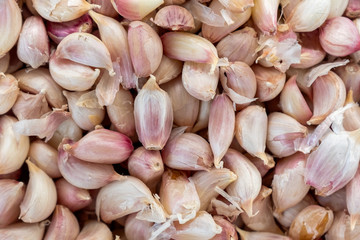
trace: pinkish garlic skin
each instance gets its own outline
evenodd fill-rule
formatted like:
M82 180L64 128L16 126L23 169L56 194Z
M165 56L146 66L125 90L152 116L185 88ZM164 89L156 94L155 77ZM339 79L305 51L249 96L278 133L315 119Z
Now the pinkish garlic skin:
M118 14L114 8L110 0L88 0L89 3L95 4L100 6L100 8L94 8L94 11L99 13L110 17L114 17L118 16Z
M349 1L346 11L345 10L345 15L350 18L355 18L360 17L360 2L357 0L349 0Z
M136 212L132 214L127 216L125 223L125 235L127 239L128 240L147 240L150 238L151 234L151 228L153 224L152 222L137 219L136 216Z
M82 32L89 33L92 31L93 25L92 21L89 15L87 14L86 14L82 16L81 17L71 21L65 22L53 22L47 21L46 26L49 37L57 44L59 44L62 39L64 38L68 35L75 32Z
M68 182L63 178L61 178L55 182L55 184L57 192L57 203L61 205L65 206L71 210L73 212L77 211L86 207L89 206L92 201L92 199L88 190L79 188L74 186Z
M213 216L215 223L221 227L222 227L222 231L221 233L214 236L211 240L238 240L238 236L236 231L234 225L224 218L225 217L219 216Z

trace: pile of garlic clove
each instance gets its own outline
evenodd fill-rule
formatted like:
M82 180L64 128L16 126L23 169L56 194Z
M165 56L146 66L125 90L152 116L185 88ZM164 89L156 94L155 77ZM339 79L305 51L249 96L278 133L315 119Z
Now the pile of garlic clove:
M72 240L196 240L358 240L360 235L360 134L360 4L358 0L60 0L0 0L0 240L39 240L43 239Z

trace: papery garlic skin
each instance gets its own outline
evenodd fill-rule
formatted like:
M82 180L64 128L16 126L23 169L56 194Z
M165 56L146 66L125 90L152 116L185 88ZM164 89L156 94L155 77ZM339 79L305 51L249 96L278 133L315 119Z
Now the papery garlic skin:
M60 124L60 125L56 130L53 135L53 137L48 141L48 145L49 144L56 149L57 149L63 138L67 138L72 140L74 141L78 141L82 136L82 131L80 127L76 124L72 118L71 118Z
M10 74L5 74L0 72L0 114L4 114L10 110L13 106L18 96L20 91L19 90L17 79Z
M292 238L278 234L267 232L249 232L236 228L239 233L242 240L292 240Z
M102 0L89 0L90 3L95 4L101 7L99 8L95 8L94 11L99 13L105 15L105 16L114 17L118 16L118 14L116 10L114 8L111 2L112 1Z
M30 137L16 134L13 130L13 125L18 121L13 117L4 115L0 117L0 174L7 174L15 171L19 169L23 164L28 153L29 149L29 138Z
M39 118L45 114L51 111L48 105L48 103L45 97L45 90L36 95L30 94L28 94L21 91L20 91L15 103L12 108L12 111L16 117L20 120L28 119L32 119Z
M19 182L14 180L6 179L1 179L0 182L0 229L16 221L20 213L19 205L23 199L25 192L25 187L23 182Z
M360 15L360 5L358 1L354 0L349 0L349 2L345 12L345 15L350 18L358 18Z
M0 41L0 57L3 57L16 43L18 39L22 26L22 17L20 8L15 0L8 0L6 1L1 1L0 6L0 32L2 33L2 37Z
M10 225L5 228L0 228L0 238L3 239L12 239L33 240L42 240L45 230L46 225L48 225L48 221L42 221L44 222L34 223L25 223L21 222L15 223Z
M129 240L145 240L150 239L151 233L151 228L153 224L153 223L146 221L137 219L135 213L130 215L126 218L124 229L126 237Z
M213 216L215 223L221 227L222 228L222 232L221 233L214 236L211 240L238 240L238 236L234 226L232 223L225 219L221 216Z
M316 195L316 199L321 206L328 208L335 212L339 211L343 211L347 209L346 196L346 187L344 187L328 196L324 196Z
M155 1L139 0L132 1L126 0L111 0L111 2L116 11L122 16L130 20L140 20L142 19L151 12L153 11L162 4L164 3L164 0L153 0Z
M173 111L170 98L167 93L158 86L154 77L150 77L150 78L137 95L135 99L134 106L135 127L140 141L147 150L161 150L165 145L170 135L172 127L173 117Z
M358 206L357 201L359 198L359 191L357 191L357 187L359 186L360 182L360 170L358 169L355 175L351 180L346 186L346 197L347 209L349 213L350 217L350 221L351 229L352 231L354 229L357 222L359 221L360 213L359 204Z
M269 1L259 0L255 0L254 2L254 6L252 9L252 18L254 22L261 31L265 34L272 34L276 32L277 30L277 16L278 8L280 1L281 0L273 0Z
M81 230L80 234L77 236L76 240L95 240L99 239L106 240L113 240L113 236L108 226L102 222L93 220L88 220L90 221L85 222L84 226Z
M326 52L334 56L342 57L353 53L360 50L360 34L355 25L351 20L345 17L336 17L326 21L320 28L320 37L319 35L321 45Z
M225 8L231 10L229 11L238 12L242 12L248 9L249 8L254 7L254 3L255 4L253 0L219 0L219 1Z
M49 45L49 41L46 30L45 25L41 17L36 16L32 16L27 18L24 22L19 38L17 46L17 55L20 60L25 63L30 65L31 67L35 69L44 64L48 62L50 53Z
M28 166L30 174L30 179L26 191L24 198L20 206L21 212L19 218L23 221L28 223L39 222L45 219L50 216L54 209L56 204L57 197L56 188L54 183L52 179L43 171L34 164L28 160L26 162Z

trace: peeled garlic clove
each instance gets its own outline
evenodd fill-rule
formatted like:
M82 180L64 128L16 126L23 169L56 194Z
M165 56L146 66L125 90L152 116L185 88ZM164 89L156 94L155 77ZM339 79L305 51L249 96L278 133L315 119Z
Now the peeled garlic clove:
M33 240L42 240L45 230L46 225L48 225L48 221L43 221L45 222L35 223L25 223L21 222L15 223L6 227L7 228L0 228L0 237L4 239L12 239Z
M213 216L215 223L221 227L222 228L222 232L221 233L214 236L211 240L238 240L237 232L236 231L234 225L227 220L225 219L221 216Z
M357 203L357 199L359 199L359 193L357 190L357 186L359 186L360 182L360 170L358 169L355 175L352 179L346 186L346 197L347 209L350 215L350 220L351 230L353 230L354 229L356 224L359 220L360 215L360 211L359 207Z
M164 53L167 57L183 61L190 61L198 63L204 63L211 64L211 69L210 71L212 74L218 61L217 51L213 44L206 39L197 35L191 33L179 32L168 32L161 36L161 38L164 50Z
M3 73L7 72L8 66L9 68L10 60L10 56L9 52L4 55L5 56L0 57L0 72L4 72Z
M153 20L155 24L163 28L169 29L173 31L188 31L194 28L195 28L193 16L191 14L186 8L175 5L171 5L162 8L157 12L154 20Z
M241 207L248 215L250 217L254 216L255 213L252 208L253 202L259 193L261 189L261 176L254 164L238 151L231 149L229 149L223 159L224 163L224 166L234 172L238 177L238 178L227 187L226 190L228 194L237 200Z
M183 64L182 62L174 59L171 59L163 55L159 66L155 72L153 74L155 77L159 85L168 82L173 79L180 75L181 71L182 73Z
M103 15L111 17L115 17L119 15L118 14L116 10L114 8L111 2L112 1L96 0L89 0L89 4L90 3L100 6L100 8L95 8L94 11Z
M320 28L320 37L319 35L321 45L324 50L331 55L336 56L342 57L353 53L360 50L360 34L357 28L353 22L349 19L345 17L336 17L326 21Z
M41 17L37 16L32 16L27 18L24 22L19 38L17 46L17 54L19 59L23 62L30 65L31 67L35 69L49 61L50 50L49 47L49 41L46 30L45 25Z
M227 94L234 103L239 104L238 108L241 108L247 105L251 102L257 100L253 98L256 92L256 78L254 73L250 67L246 63L240 62L229 63L229 66L220 67L220 80L225 93Z
M310 186L305 184L304 178L307 155L300 153L296 153L288 157L284 158L277 162L275 169L275 174L272 182L272 186L273 192L272 197L276 213L281 214L285 210L294 206L300 202L305 196L309 192Z
M16 134L13 129L14 124L18 122L15 118L7 115L0 116L0 174L7 174L15 171L21 168L24 162L29 150L29 137L21 135Z
M278 234L266 232L249 232L236 228L239 233L242 240L292 240L292 238Z
M135 98L134 106L135 126L140 141L147 150L161 150L165 145L170 135L173 121L173 111L169 95L157 85L156 80L152 75Z
M327 75L321 76L316 79L312 86L313 88L313 115L309 121L306 122L309 124L319 124L332 112L342 107L345 101L346 95L346 89L344 83L339 76L334 73L335 72L330 71ZM333 96L327 101L323 101L329 97L327 96Z
M312 114L311 110L308 105L299 88L296 82L296 76L292 76L286 83L280 95L280 105L283 112L287 114L296 119L299 123L304 124L311 118Z
M353 98L354 101L357 102L360 100L360 73L359 75L360 70L360 66L356 63L350 63L345 66L339 67L335 69L336 74L343 80L346 88L347 93L350 89L352 90Z
M61 174L59 170L57 165L57 161L58 153L56 149L51 146L40 140L36 140L30 144L30 149L28 155L30 157L30 161L31 161L35 164L42 170L50 177L53 178L57 178L61 177Z
M150 239L151 233L151 227L154 224L148 221L140 220L136 218L136 214L135 213L130 215L126 218L125 227L124 225L125 231L125 233L127 240L145 240Z
M104 68L108 70L110 75L115 75L110 54L104 43L99 39L93 35L89 33L77 33L79 32L70 34L63 39L59 44L56 50L55 54L57 58L70 60L77 63L96 68Z
M107 113L110 119L111 123L115 126L116 130L130 137L134 137L136 134L135 128L134 113L134 99L130 91L119 88L119 90L115 96L114 102L106 107Z
M53 54L50 59L49 63L49 67L50 73L55 82L60 85L64 89L72 91L84 91L90 89L94 84L100 74L100 70L89 67L66 59L62 59Z
M251 15L251 8L247 8L245 11L241 12L236 12L230 11L224 8L220 2L219 0L213 0L210 4L210 8L217 14L222 16L226 19L228 18L229 25L221 27L217 27L206 24L203 24L201 33L203 37L207 39L211 42L213 43L217 42L227 35L235 30L241 26L247 21L248 21Z
M2 37L0 43L1 48L0 49L0 57L3 57L16 43L18 39L22 26L22 17L20 8L15 0L10 0L1 2L0 7L0 32L2 33Z
M350 18L356 18L360 16L360 5L358 1L354 0L349 0L349 2L345 12L345 15Z
M317 0L315 1L307 0L305 1L298 1L293 4L283 6L285 13L286 24L288 24L291 29L295 32L310 32L320 27L324 23L328 16L330 12L331 6L331 0L321 1ZM305 13L308 17L304 17Z
M162 152L162 156L164 164L169 167L174 169L195 171L202 170L206 170L210 169L213 164L213 156L210 145L207 141L200 136L196 134L190 133L184 133L169 140Z
M176 222L175 221L174 225L176 229L176 233L170 238L176 239L174 240L186 239L190 240L201 239L210 239L216 235L217 234L221 234L222 230L221 226L217 225L212 216L208 213L204 211L200 211L197 215L196 218L184 224L180 224ZM206 229L206 231L203 230Z
M257 157L261 158L265 163L268 161L267 157L265 153L266 142L267 132L267 125L268 119L264 108L256 105L252 105L242 110L236 115L235 130L235 135L237 140L242 147L250 154Z
M64 22L73 20L81 16L91 9L97 7L96 5L93 5L84 0L78 0L74 1L68 0L51 0L49 1L45 0L32 0L33 6L38 13L44 18L52 22Z
M275 156L280 157L286 157L291 155L295 153L294 145L294 141L299 138L303 138L307 136L308 130L305 126L302 125L293 118L283 113L277 112L272 112L268 117L268 129L266 146Z
M132 20L140 20L153 11L162 4L164 3L164 0L158 0L150 1L150 2L146 0L133 1L127 0L111 0L111 2L116 11L122 16L127 19Z
M79 126L77 126L73 119L69 117L69 119L60 124L60 125L56 130L53 135L53 136L48 142L51 146L57 149L63 138L67 138L72 140L74 141L78 141L82 136L82 131Z
M153 197L151 192L143 182L136 178L131 176L127 176L120 180L115 181L101 188L96 200L96 215L107 224L114 220L120 218L129 214L138 212L136 217L139 219L158 223L165 222L166 218L166 213L158 199Z
M87 93L89 92L71 92L63 91L64 96L67 98L68 102L69 108L72 118L79 127L85 130L90 130L94 129L95 126L101 124L105 116L105 110L100 108L94 108L79 106L77 104L78 101L82 95Z
M257 32L253 28L249 27L245 27L245 28L235 31L231 33L222 39L220 41L216 46L218 53L219 57L224 58L222 57L227 57L229 62L241 61L251 66L255 61L257 57L256 50L258 46L258 39Z
M30 68L27 69L23 69L15 73L14 72L14 76L18 81L19 86L22 91L31 93L36 94L40 93L43 90L45 90L45 95L48 102L52 107L59 108L66 104L66 100L62 93L62 89L53 79L50 74L49 70L45 68L39 68L34 70Z
M184 224L195 217L200 208L200 200L195 187L194 183L188 179L184 173L179 171L168 169L162 176L162 180L159 193L160 201L168 213L173 216L178 220L180 224Z
M273 0L269 1L259 0L254 0L254 6L252 9L252 18L257 27L263 32L261 33L267 34L267 35L275 33L277 30L277 24L278 18L277 14L280 1L281 0Z
M159 182L164 171L164 167L161 156L160 152L155 150L147 150L143 147L139 147L132 153L128 160L128 170L130 175L138 178L146 184L151 191L155 192L156 187Z
M64 206L60 205L56 205L51 221L51 223L44 237L44 240L59 239L71 239L75 240L75 239L78 235L80 231L80 229L78 221L75 216L69 209Z
M9 74L4 75L6 74L0 72L0 114L4 114L10 110L13 106L19 94L19 91L17 79L13 76Z
M232 101L224 94L216 96L211 105L210 112L209 120L208 129L209 140L212 151L214 155L214 164L216 168L219 168L222 164L221 160L230 146L234 136L235 124L235 114Z
M19 205L23 199L25 192L25 187L23 182L19 182L14 180L6 179L1 179L0 182L0 227L2 228L16 221L20 213ZM1 237L1 232L0 235Z
M296 217L290 226L289 235L292 239L296 240L301 239L316 239L320 237L328 231L333 221L334 215L333 217L333 212L322 207L317 205L310 205L301 211Z
M71 155L64 150L64 145L68 144L72 144L72 141L68 139L64 139L62 143L59 145L58 152L58 166L61 173L64 178L71 184L79 188L90 189L96 189L101 187L115 180L123 178L117 173L116 173L112 165L94 163L83 161Z
M161 84L161 88L167 92L171 100L172 104L174 119L174 123L178 126L186 126L190 128L194 126L199 112L200 101L189 94L184 87L182 83L181 76L171 81L162 85Z
M208 171L199 171L189 178L195 185L198 194L200 199L200 210L206 210L208 207L212 199L216 198L220 194L215 190L217 186L218 187L223 190L231 183L237 179L237 176L227 168L217 169L214 168Z
M85 222L84 226L81 230L80 234L77 236L76 240L95 240L99 239L108 240L113 240L113 237L111 232L108 226L102 222L93 220L88 220L90 221Z
M286 77L285 73L283 73L279 71L274 68L266 68L259 65L254 65L253 64L252 69L255 74L257 85L257 91L255 97L257 97L260 102L263 102L268 101L273 99L278 95L279 95L285 85Z
M201 101L200 103L200 107L198 117L196 123L192 129L192 132L196 132L201 130L205 128L207 128L209 119L210 109L211 105L211 101Z
M219 0L220 3L227 9L234 12L242 12L248 9L249 8L256 6L256 2L255 0L255 4L253 0Z
M25 93L21 91L20 91L15 103L12 108L12 110L14 114L19 120L28 119L32 119L39 118L45 114L51 111L46 100L45 95L45 90L36 95Z
M92 201L92 199L88 190L79 188L74 186L68 182L63 178L59 178L55 183L56 188L57 192L57 203L66 207L71 211L74 212L84 208L89 205Z
M55 207L57 198L56 188L54 183L52 179L43 171L30 161L28 159L26 162L28 166L30 175L29 180L23 201L21 202L20 207L21 210L19 218L23 221L28 223L39 222L49 217L53 211Z

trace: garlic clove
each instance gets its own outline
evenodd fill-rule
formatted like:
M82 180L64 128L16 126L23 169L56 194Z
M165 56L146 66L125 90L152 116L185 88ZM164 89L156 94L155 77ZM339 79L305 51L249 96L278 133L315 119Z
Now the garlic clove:
M200 210L200 199L197 193L194 182L190 181L183 172L167 169L162 176L162 180L159 192L160 201L164 208L170 216L176 218L181 225L196 217L196 213Z
M280 105L283 112L289 115L298 121L299 123L304 124L311 118L312 114L311 110L308 105L299 88L296 81L296 76L292 76L286 83L280 95Z
M219 79L219 69L217 66L214 70L214 72L211 71L212 65L208 64L192 62L187 60L184 64L182 72L182 82L184 87L190 95L202 101L209 101L215 97L217 87ZM193 80L196 79L196 81Z
M334 211L335 212L339 211L343 211L347 209L346 196L346 187L344 187L328 196L324 196L316 195L316 199L320 204L321 205Z
M7 72L7 70L10 64L10 55L8 51L6 54L5 54L1 57L0 58L0 72L4 72L3 73Z
M223 58L224 57L228 58L228 61L231 62L241 61L245 63L250 66L254 63L257 57L256 50L258 46L258 37L257 33L253 28L249 27L244 27L244 28L233 32L226 36L222 39L220 41L216 46L218 53L219 57Z
M222 95L217 95L211 105L209 118L208 131L210 145L214 156L214 164L216 168L220 168L223 164L221 160L230 146L234 136L235 124L235 115L232 101L224 94L220 94Z
M50 38L57 44L59 44L61 40L67 36L68 35L75 32L81 32L90 33L92 30L93 26L92 21L89 15L85 14L80 17L70 21L63 22L59 22L47 21L46 24L47 33Z
M50 74L49 70L43 67L34 70L30 68L20 70L13 75L18 81L19 86L22 91L31 93L36 94L40 93L43 90L45 90L45 95L48 102L52 107L59 108L66 104L66 100L61 91L62 91L61 87L54 81Z
M90 89L94 84L100 74L100 69L94 69L88 66L83 65L66 59L62 59L57 56L53 54L50 59L49 64L49 68L51 76L57 84L58 84L63 88L67 90L74 91L84 91Z
M52 138L54 133L61 123L65 121L71 117L70 113L65 111L62 109L58 109L54 108L52 112L47 113L38 119L27 119L21 120L13 124L13 131L17 134L28 136L36 136L40 138L45 138L45 142Z
M248 232L244 230L240 229L236 227L236 229L239 233L242 240L292 240L292 238L278 234L267 232Z
M241 26L247 21L248 21L251 16L251 8L247 8L244 12L235 12L224 9L222 5L219 0L213 0L209 6L216 14L223 16L224 20L228 18L229 25L220 27L212 26L207 24L203 24L201 33L203 37L207 39L213 43L220 41L221 39Z
M327 240L349 239L356 239L359 237L360 233L360 225L356 224L354 229L352 230L350 226L350 216L344 211L340 211L335 213L334 221L329 230L325 236Z
M5 74L0 72L0 114L4 114L7 112L13 107L18 96L20 91L19 92L18 82L16 78L10 74Z
M16 222L17 219L20 213L19 205L23 199L25 192L25 187L23 182L19 182L14 180L6 179L1 179L0 182L0 229L12 223Z
M30 175L29 180L23 201L21 202L20 207L21 210L19 218L23 221L29 223L33 223L42 221L50 216L54 209L56 204L57 197L56 188L54 183L52 179L43 171L30 161L28 159L26 162L28 166Z
M135 124L134 117L134 99L130 91L119 88L119 90L115 96L114 102L106 107L107 113L110 119L111 123L115 126L116 130L123 134L127 135L127 136L132 138L136 136Z
M238 236L234 225L227 220L225 219L221 216L213 216L215 223L221 227L222 228L222 232L221 233L214 236L211 240L238 240Z
M335 69L336 74L342 79L345 85L347 93L350 89L352 90L353 98L354 101L357 102L360 100L360 80L358 72L360 71L360 66L356 63L350 63L345 66L339 67Z
M289 235L292 239L296 240L301 239L316 239L320 237L328 231L333 221L334 215L333 217L333 212L322 207L317 205L310 205L301 211L296 217L293 221L290 227L289 231Z
M12 110L14 114L19 120L39 118L45 114L51 111L46 100L45 95L45 90L40 92L40 93L35 95L26 93L20 91L15 103L12 108Z
M171 168L181 170L188 170L193 171L204 170L208 170L211 168L214 161L213 156L210 145L205 139L200 136L196 134L190 133L182 133L169 140L162 152L162 158L165 165Z
M227 9L234 12L243 12L247 10L249 8L256 6L256 1L255 4L253 0L219 0L220 3Z
M96 23L99 29L100 35L103 42L109 51L113 64L116 74L114 77L117 81L121 81L122 86L126 89L135 88L137 83L137 78L135 75L133 66L131 60L129 49L128 34L123 26L116 20L112 18L90 11L89 13L92 18ZM109 1L103 1L104 3Z
M359 11L360 5L358 1L354 0L349 0L349 2L346 9L345 14L347 17L352 18L358 18L360 15Z
M326 21L320 28L320 33L319 37L322 48L329 54L336 56L342 57L353 53L360 50L360 34L355 24L349 19L345 17L336 17Z
M268 159L265 153L266 142L267 132L267 124L268 120L266 115L265 108L255 105L251 105L242 110L236 114L235 131L235 135L237 140L241 146L243 148L251 155L261 158L266 164Z
M164 53L167 57L183 61L190 61L198 63L206 63L211 65L210 73L213 73L218 62L218 58L217 51L214 45L206 39L197 35L191 33L179 32L168 32L161 36L161 38L164 50Z
M194 219L184 224L180 224L176 222L174 224L176 231L172 238L176 240L185 239L189 240L204 239L210 239L216 235L217 234L221 234L222 230L221 226L217 225L212 216L208 213L204 211L200 211Z
M116 173L112 165L106 164L93 163L80 160L65 151L67 144L72 144L73 142L68 139L64 139L59 146L58 151L58 166L61 173L64 178L71 184L79 188L90 189L96 189L102 187L111 182L115 180L122 179L122 176ZM81 172L83 174L78 174Z
M55 54L57 58L70 60L77 63L96 68L104 68L109 71L109 73L111 76L115 74L112 64L111 57L109 51L103 42L95 36L89 33L72 33L67 36L61 41L57 47Z
M192 127L192 132L197 132L205 128L207 128L209 119L210 109L211 105L211 101L201 101L200 104L199 114L198 115L197 120L193 128Z
M49 41L46 30L45 25L41 17L37 16L32 16L27 18L24 22L19 38L17 46L17 54L19 59L23 62L30 65L31 67L35 69L45 64L49 61L50 50L49 45Z
M151 233L151 227L154 224L148 221L140 220L136 218L136 214L135 213L130 215L126 218L125 227L124 225L126 238L128 240L145 240L150 239Z
M169 29L173 31L188 31L194 28L195 28L194 21L194 19L190 12L185 8L180 6L174 5L169 5L171 6L166 6L162 8L157 12L154 20L153 20L155 24L163 28Z
M357 199L359 199L359 192L357 192L357 186L359 186L360 180L360 170L358 169L355 175L351 180L346 186L346 197L347 209L349 213L350 217L350 222L351 230L353 230L354 229L356 224L359 220L360 214L359 207L357 203Z
M57 149L63 138L67 138L72 140L74 141L78 141L82 136L82 130L76 124L72 118L69 118L69 119L60 124L60 125L56 130L53 135L53 136L48 142L51 146Z
M7 228L0 228L0 238L5 239L12 239L33 240L42 240L45 230L46 225L48 225L48 221L42 221L44 222L34 223L25 223L21 222L15 223L6 227Z
M69 108L72 118L75 122L81 129L88 130L88 131L94 129L96 125L100 125L103 120L105 116L105 110L100 108L92 108L88 107L78 106L77 103L81 96L90 92L73 92L63 91L64 96L67 98L68 102Z
M164 0L164 5L180 5L186 2L186 0Z
M189 94L183 86L181 76L171 81L162 85L161 84L161 88L167 92L171 100L172 104L174 119L174 123L178 126L186 126L190 129L193 127L197 119L198 114L200 105L200 101L194 97Z
M77 142L72 144L64 144L63 149L73 156L82 160L89 162L107 164L115 164L120 163L127 160L134 148L130 139L130 138L123 134L113 131L106 129L95 129L87 134L83 137Z
M277 24L278 18L277 14L279 5L280 4L280 0L265 1L263 0L254 0L254 6L252 9L252 18L257 27L261 30L261 32L268 35L271 34L275 33L277 30Z
M130 175L135 177L139 179L145 183L149 188L152 192L156 192L156 187L159 182L164 171L164 164L163 164L160 152L156 150L147 150L143 147L139 147L131 154L128 160L128 170Z
M75 216L67 207L60 205L56 205L52 218L51 223L44 237L44 240L59 239L64 239L75 240L78 235L80 231L80 229L78 221Z
M181 74L183 67L183 62L173 59L169 58L164 55L163 55L159 66L155 72L153 74L155 77L159 85L168 82Z
M164 3L164 0L158 0L150 1L150 2L146 0L133 1L129 0L111 0L111 2L116 11L123 17L133 21L134 20L140 20L153 11L162 4Z
M266 68L259 65L252 65L252 69L255 74L257 85L257 91L255 97L261 102L263 102L268 101L273 99L277 96L279 95L283 88L286 80L286 74L279 71L274 68Z
M127 176L120 180L115 181L101 188L96 200L96 215L107 224L114 220L130 214L138 212L136 218L140 220L144 220L158 223L165 222L167 215L158 199L153 197L151 192L143 182L136 178L131 176Z
M349 1L350 0L347 0L341 1L331 0L331 5L330 12L327 19L332 19L330 18L338 17L343 15L348 5Z
M343 116L344 116L342 124L343 126L346 131L352 131L356 130L360 128L360 108L358 105L354 105L345 111ZM349 102L351 103L352 102L353 104L354 100L352 98L352 92L350 89L346 102L348 102L349 97L351 97L350 98ZM351 92L351 96L349 96L350 92Z
M312 85L313 89L313 115L310 120L307 121L308 124L319 124L332 112L338 109L343 106L345 101L346 95L346 89L344 83L339 76L334 73L335 72L330 71L327 75L319 76ZM324 101L325 98L328 98L328 96L332 96L329 101Z
M84 226L81 230L80 234L77 236L76 240L95 240L99 239L106 240L113 240L113 237L111 232L108 226L102 222L93 220L88 220L90 221L85 222Z
M112 1L96 0L89 0L89 3L98 5L101 8L95 8L94 11L103 15L114 18L114 17L118 16L118 14L116 10L114 8L111 2Z
M152 75L135 98L134 105L134 114L136 131L140 141L147 150L161 150L165 145L170 135L173 121L173 111L169 95L157 85L156 80Z
M267 162L262 159L257 157L254 157L249 154L245 154L246 157L256 166L260 173L262 177L264 177L270 169L274 168L275 164L274 158L269 154L267 153L265 153L267 158Z
M0 174L7 174L15 171L21 168L24 162L29 150L29 137L16 134L13 129L14 124L18 122L16 118L6 115L2 115L0 118Z
M261 188L261 176L254 164L238 151L231 149L229 149L223 159L224 163L224 166L234 172L238 177L238 178L227 187L226 190L228 194L237 200L241 207L248 215L250 217L254 216L255 213L252 208L253 202L259 193Z
M50 177L53 178L57 178L61 177L61 174L58 167L57 162L58 153L56 149L51 146L40 140L34 140L30 145L30 149L28 155L30 157L30 161L32 162L42 170Z
M1 48L0 49L0 58L2 58L16 43L18 39L22 26L22 19L21 10L15 0L10 0L1 2L0 7L0 31L3 37L1 38L0 43Z
M273 178L272 185L273 192L272 197L275 209L274 211L278 214L280 214L287 209L292 207L299 203L305 197L311 187L305 183L304 178L306 161L308 156L302 153L295 153L295 154L285 158L281 159L277 164L275 168L275 174Z
M81 16L91 9L99 6L93 5L84 0L78 0L74 1L68 0L49 0L51 1L43 0L32 0L33 6L38 13L45 19L54 22L64 22L73 20Z

